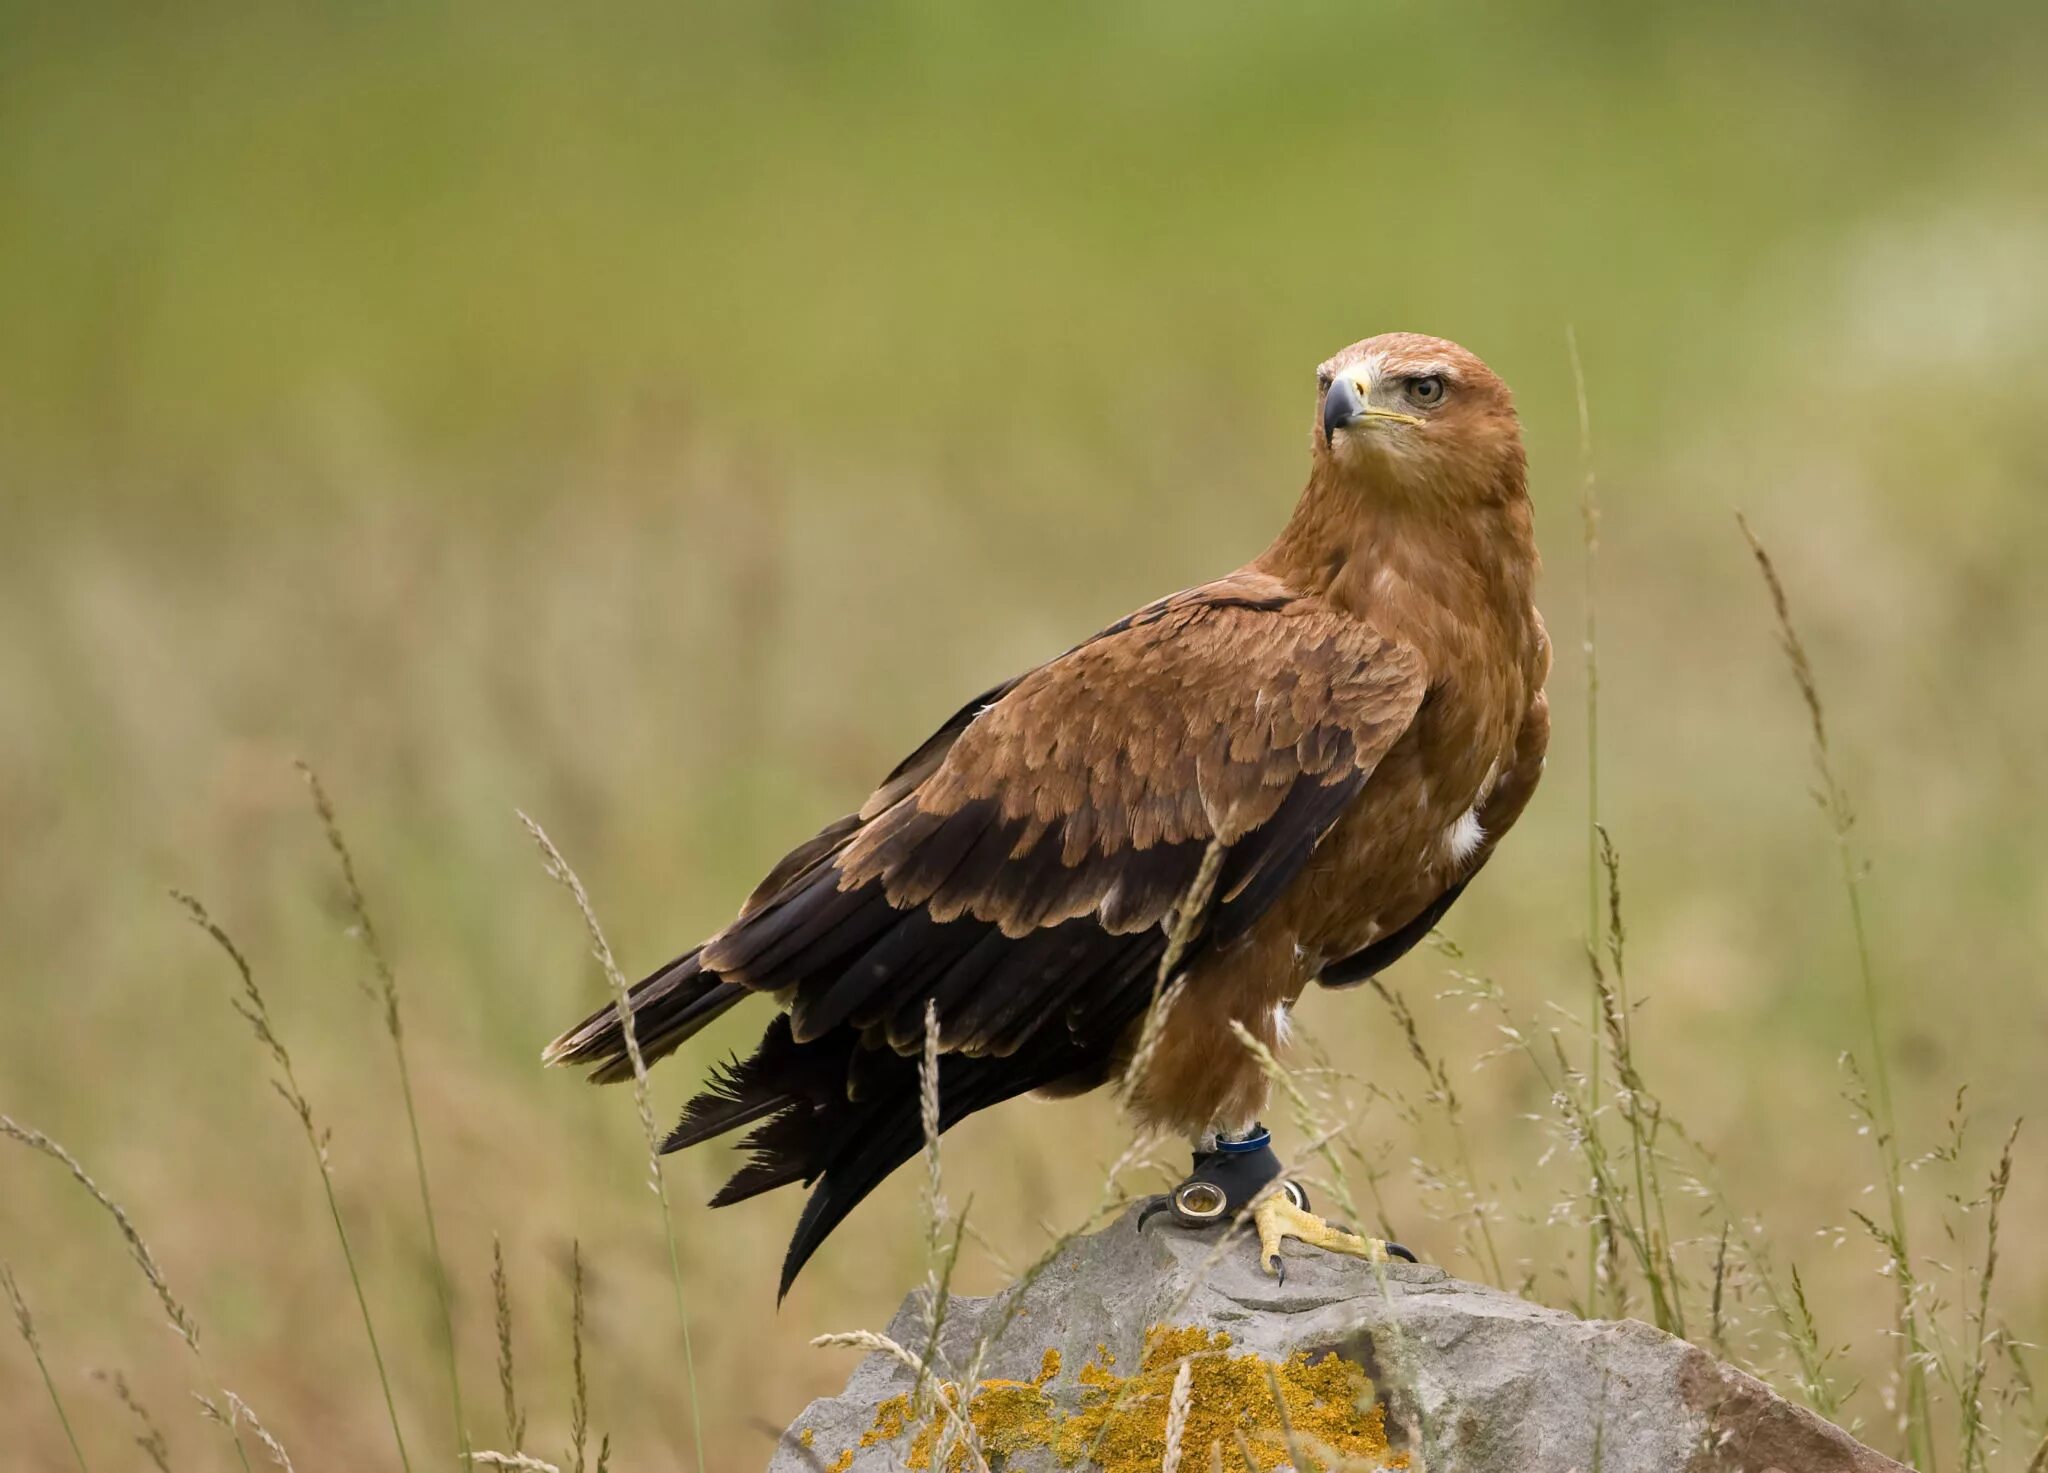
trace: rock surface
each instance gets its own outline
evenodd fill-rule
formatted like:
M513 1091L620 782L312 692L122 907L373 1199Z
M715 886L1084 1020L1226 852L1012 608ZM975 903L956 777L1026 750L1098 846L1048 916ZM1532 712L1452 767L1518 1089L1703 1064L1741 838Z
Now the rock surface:
M1155 1220L1141 1236L1130 1213L1101 1233L1071 1242L1037 1279L986 1299L954 1299L941 1343L947 1377L964 1372L984 1331L993 1331L970 1404L994 1473L1093 1468L1119 1473L1160 1468L1172 1381L1183 1360L1192 1368L1183 1473L1205 1473L1219 1441L1234 1472L1244 1466L1237 1431L1261 1471L1295 1466L1286 1441L1314 1456L1318 1442L1351 1455L1346 1467L1407 1466L1449 1473L1878 1473L1903 1467L1695 1347L1638 1322L1588 1322L1422 1266L1388 1264L1383 1281L1371 1265L1289 1243L1284 1285L1261 1274L1249 1236L1216 1255L1216 1239ZM858 1473L972 1466L909 1415L914 1372L879 1352L861 1362L842 1395L813 1402L779 1442L769 1473ZM914 1353L923 1345L920 1295L911 1296L887 1333Z

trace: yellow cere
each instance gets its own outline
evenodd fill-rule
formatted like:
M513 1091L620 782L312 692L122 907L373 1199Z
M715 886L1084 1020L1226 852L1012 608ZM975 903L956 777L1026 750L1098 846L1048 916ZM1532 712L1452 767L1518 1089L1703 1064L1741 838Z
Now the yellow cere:
M1406 1454L1390 1450L1382 1409L1363 1370L1331 1353L1314 1360L1303 1351L1276 1362L1251 1353L1231 1354L1231 1336L1197 1327L1155 1326L1148 1331L1138 1371L1128 1377L1117 1374L1115 1357L1101 1344L1074 1376L1080 1404L1069 1412L1048 1391L1062 1369L1059 1351L1047 1349L1037 1376L1029 1381L990 1379L975 1384L967 1412L992 1468L999 1471L1013 1454L1049 1448L1062 1468L1097 1468L1103 1473L1157 1473L1165 1456L1168 1406L1175 1377L1184 1361L1192 1367L1189 1413L1181 1445L1183 1467L1207 1467L1211 1447L1218 1444L1237 1466L1240 1435L1259 1473L1289 1465L1289 1433L1302 1450L1396 1470L1410 1466ZM935 1454L944 1447L943 1473L962 1473L972 1462L950 1433L961 1390L948 1382L934 1393L945 1402L919 1419L907 1395L882 1402L859 1447L904 1443L903 1467L921 1472L934 1469ZM856 1450L848 1448L827 1472L845 1473Z

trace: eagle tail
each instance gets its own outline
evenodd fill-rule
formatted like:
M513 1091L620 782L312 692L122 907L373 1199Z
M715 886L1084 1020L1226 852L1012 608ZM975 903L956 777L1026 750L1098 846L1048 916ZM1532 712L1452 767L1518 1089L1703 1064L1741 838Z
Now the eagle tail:
M793 1040L788 1014L772 1020L753 1056L715 1069L710 1085L690 1101L663 1150L679 1150L748 1124L755 1127L742 1142L750 1158L711 1200L712 1207L727 1206L794 1181L813 1187L786 1253L778 1291L778 1301L831 1231L894 1170L917 1154L922 1145L918 1060L859 1047L859 1032L845 1027L803 1044ZM1008 1058L947 1055L939 1063L940 1129L945 1130L967 1115L1051 1082L1073 1068L1070 1060L1029 1052Z
M650 1064L668 1055L747 995L748 989L701 968L701 947L688 952L634 985L628 993L636 1040L644 1063ZM633 1077L633 1065L616 1003L608 1003L550 1043L541 1055L545 1064L593 1064L592 1083L614 1083Z

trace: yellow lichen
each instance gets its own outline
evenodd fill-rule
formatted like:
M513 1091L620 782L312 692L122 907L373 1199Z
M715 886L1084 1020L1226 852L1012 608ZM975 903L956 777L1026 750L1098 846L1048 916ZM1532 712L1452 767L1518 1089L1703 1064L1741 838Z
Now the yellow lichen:
M801 1430L798 1441L801 1447L808 1449L812 1447L815 1435L814 1429L807 1427Z
M849 1448L842 1451L827 1468L826 1473L846 1473L850 1467L854 1456L854 1449Z
M1150 1473L1162 1465L1171 1386L1183 1362L1192 1368L1189 1414L1182 1441L1184 1465L1199 1466L1212 1444L1234 1452L1241 1434L1259 1473L1288 1464L1288 1431L1305 1447L1319 1447L1353 1461L1376 1461L1387 1468L1406 1468L1407 1457L1389 1450L1383 1414L1361 1369L1333 1354L1314 1359L1302 1351L1276 1362L1249 1353L1232 1355L1229 1335L1197 1328L1156 1326L1148 1331L1138 1370L1128 1378L1114 1372L1115 1359L1102 1344L1075 1375L1081 1405L1064 1412L1046 1390L1062 1368L1058 1350L1046 1350L1038 1376L1030 1381L991 1379L976 1383L967 1415L995 1469L1010 1454L1045 1447L1066 1467L1087 1465L1109 1473ZM971 1461L946 1432L960 1403L960 1389L949 1382L935 1389L945 1406L914 1426L909 1398L897 1396L877 1406L874 1424L859 1440L863 1448L910 1437L903 1464L910 1470L931 1470L938 1447L947 1446L943 1473L961 1473ZM829 1473L845 1473L843 1461Z
M908 1396L901 1395L887 1399L878 1405L873 1426L860 1438L860 1447L871 1447L887 1441L892 1441L902 1436L910 1422L911 1408ZM943 1389L950 1394L950 1385Z

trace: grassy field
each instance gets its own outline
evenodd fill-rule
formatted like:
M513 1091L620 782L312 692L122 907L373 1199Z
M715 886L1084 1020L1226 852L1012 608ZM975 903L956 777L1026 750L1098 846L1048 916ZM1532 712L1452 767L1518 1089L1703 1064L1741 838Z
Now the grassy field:
M570 1437L570 1245L585 1261L591 1416L622 1471L690 1465L693 1436L666 1256L630 1097L538 1070L539 1045L605 995L575 910L543 873L514 809L539 818L579 870L630 974L720 925L768 862L850 802L964 698L1161 592L1217 574L1264 544L1300 485L1316 361L1350 339L1398 326L1460 338L1517 387L1535 468L1558 727L1545 789L1447 928L1464 960L1423 950L1389 975L1451 1077L1506 1280L1563 1304L1586 1296L1581 1168L1555 1145L1549 1093L1451 971L1480 972L1584 1055L1589 887L1582 450L1566 330L1583 352L1599 498L1599 811L1621 853L1636 1059L1782 1277L1798 1267L1845 1418L1895 1448L1887 1255L1857 1223L1883 1173L1840 1056L1871 1058L1854 938L1829 823L1811 801L1810 736L1735 509L1772 548L1825 692L1834 764L1850 794L1916 1262L1963 1339L1997 1143L2023 1115L1990 1321L2026 1341L2048 1330L2048 691L2048 442L2041 433L2048 364L2048 29L2036 5L1503 6L737 6L40 7L3 1L0 36L0 1110L65 1142L129 1212L201 1329L210 1383L241 1394L304 1468L396 1466L391 1430L317 1171L232 1000L237 978L164 893L193 892L246 951L319 1124L415 1466L455 1460L436 1299L399 1084L348 903L293 759L326 777L397 977L473 1436L502 1448L490 1262L503 1240L528 1450L558 1461ZM913 1171L861 1208L776 1310L772 1282L797 1199L702 1210L730 1160L705 1150L670 1169L709 1466L759 1466L779 1428L851 1364L810 1337L883 1320L925 1269ZM188 1400L196 1372L105 1217L50 1161L0 1141L0 1240L91 1468L135 1466L129 1418L92 1371L122 1372L187 1470L231 1461ZM1464 1274L1492 1273L1456 1214L1452 1136L1384 1003L1350 992L1309 1000L1303 1023L1344 1069L1383 1088L1352 1128L1403 1239ZM1083 1215L1129 1135L1109 1103L1017 1104L948 1136L949 1197L1013 1264ZM34 1361L0 1341L0 1426L10 1469L73 1466ZM1994 1338L1992 1466L2026 1468L2048 1415L2018 1389L2048 1362ZM1729 1352L1796 1389L1796 1360L1746 1267L1729 1281ZM736 1015L654 1076L658 1118L763 1018ZM1729 1213L1677 1192L1670 1227L1698 1293ZM1004 1277L978 1248L960 1271L970 1288ZM1962 1466L1944 1410L1939 1467Z

